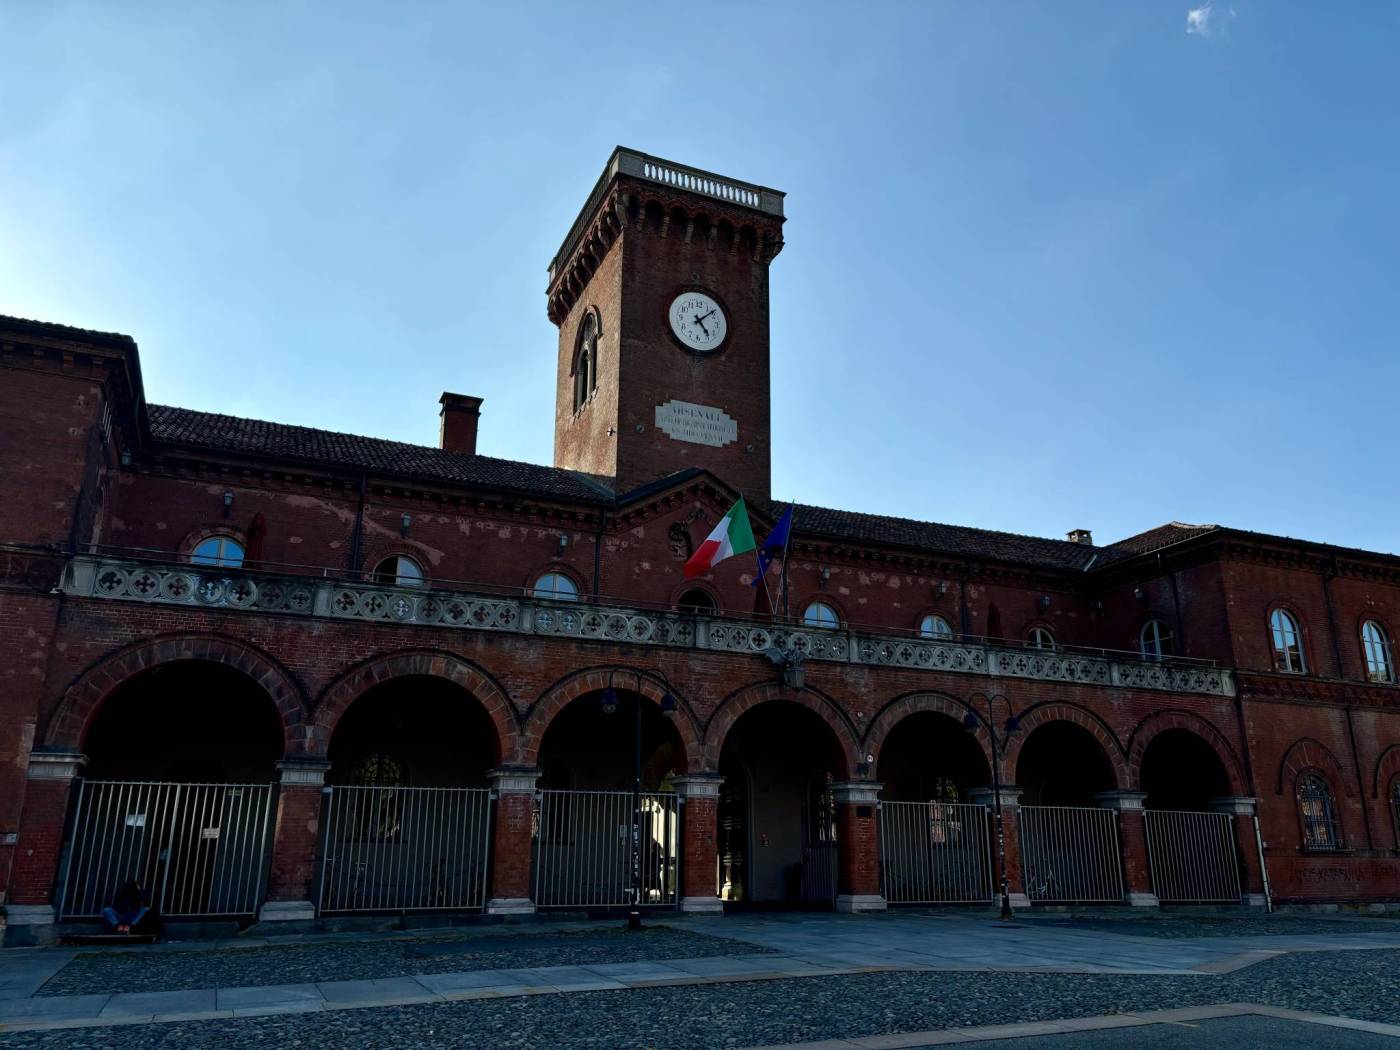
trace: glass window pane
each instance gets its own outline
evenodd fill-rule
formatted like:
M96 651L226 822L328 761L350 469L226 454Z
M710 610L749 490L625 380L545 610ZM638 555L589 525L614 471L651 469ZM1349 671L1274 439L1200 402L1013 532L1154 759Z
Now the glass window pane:
M833 629L839 626L839 618L832 607L822 602L812 602L806 609L803 616L803 622L805 626L824 629Z
M243 548L233 537L221 536L213 536L200 541L191 553L191 562L198 565L236 568L242 565L244 554Z

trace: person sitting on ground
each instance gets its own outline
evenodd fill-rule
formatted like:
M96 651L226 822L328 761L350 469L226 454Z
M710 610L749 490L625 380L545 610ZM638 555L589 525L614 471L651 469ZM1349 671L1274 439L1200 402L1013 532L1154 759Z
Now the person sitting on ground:
M117 891L110 906L103 909L103 916L110 932L121 934L130 934L134 932L141 932L139 928L146 920L150 910L146 903L147 896L135 879L127 879Z

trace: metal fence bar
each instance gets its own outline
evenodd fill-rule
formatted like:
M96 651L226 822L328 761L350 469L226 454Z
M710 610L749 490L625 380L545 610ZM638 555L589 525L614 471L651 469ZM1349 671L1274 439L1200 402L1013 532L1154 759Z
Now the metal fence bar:
M68 871L60 892L59 913L62 918L97 918L127 880L133 878L147 895L154 912L166 916L253 915L262 901L266 879L266 846L272 823L273 784L225 784L87 780L81 784L68 839Z
M1019 812L1023 874L1027 896L1033 902L1073 903L1086 902L1120 902L1123 897L1121 854L1115 813L1109 809L1058 806L1021 806Z
M884 896L890 903L967 903L991 901L993 892L990 861L987 808L979 804L881 801L880 810L881 877Z
M1153 892L1163 902L1240 902L1241 888L1233 818L1230 814L1192 811L1146 810L1144 814Z
M619 907L631 903L631 860L632 796L630 792L544 790L537 794L534 888L535 902L538 907ZM642 906L663 907L678 905L679 799L673 793L643 793L641 797L640 850Z
M485 907L491 800L488 789L420 787L334 786L326 790L326 825L317 905L321 913L446 910L473 910Z

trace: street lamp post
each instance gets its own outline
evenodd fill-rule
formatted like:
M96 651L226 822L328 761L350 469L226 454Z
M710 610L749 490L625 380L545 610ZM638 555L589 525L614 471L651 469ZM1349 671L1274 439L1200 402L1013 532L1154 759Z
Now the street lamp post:
M634 755L632 794L632 815L630 856L631 878L628 929L641 930L641 806L642 784L642 709L644 700L640 692L640 676L638 676L638 692L633 696L634 722ZM612 674L602 696L601 707L604 714L611 715L617 711L619 704L618 691L612 686ZM664 676L659 675L666 687L659 706L662 714L669 717L675 714L677 702Z
M963 725L967 731L975 733L979 726L985 725L992 749L992 772L994 808L994 817L997 845L998 873L1001 899L1000 919L1008 921L1012 918L1006 857L1006 848L1000 774L1001 754L1008 739L1021 728L1015 713L1009 713L1001 735L997 732L994 722L994 698L978 693L987 701L987 714L985 719L977 712L970 710L963 716ZM1006 701L1009 712L1010 704Z

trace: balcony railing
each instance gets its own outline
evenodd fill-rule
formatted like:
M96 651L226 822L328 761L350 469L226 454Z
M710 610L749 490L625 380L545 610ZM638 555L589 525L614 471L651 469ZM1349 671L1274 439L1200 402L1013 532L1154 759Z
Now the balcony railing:
M1201 662L1142 660L1081 651L1020 648L982 640L918 637L868 629L825 629L775 621L641 608L587 601L561 601L519 594L492 594L483 589L409 588L361 580L214 567L93 554L74 556L65 566L61 587L66 594L88 598L473 631L495 632L736 653L917 670L1168 691L1230 697L1236 693L1232 671Z

